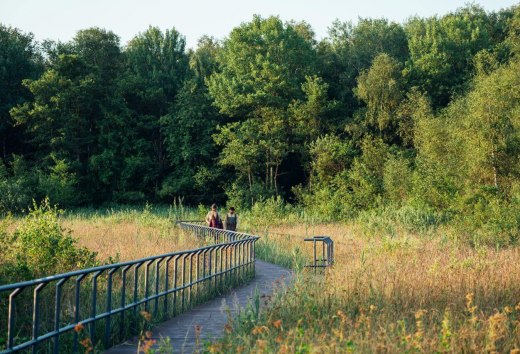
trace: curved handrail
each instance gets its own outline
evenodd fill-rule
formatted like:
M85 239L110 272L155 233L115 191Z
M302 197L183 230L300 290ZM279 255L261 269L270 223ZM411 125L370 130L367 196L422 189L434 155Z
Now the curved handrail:
M125 314L132 309L134 321L140 306L157 317L160 309L165 316L178 314L193 304L194 297L217 293L225 287L227 280L238 281L242 276L254 276L254 245L259 237L254 235L232 231L216 229L190 222L178 221L177 226L213 242L212 244L191 250L172 252L125 262L101 266L0 286L0 305L5 299L8 304L7 319L1 323L7 323L6 348L0 349L0 353L11 353L30 348L36 349L39 344L47 340L53 339L53 351L58 354L60 345L60 335L73 330L76 324L89 325L91 342L96 343L96 323L105 318L104 341L105 348L111 346L111 338L115 336L117 340L123 340L123 325L119 325L119 334L111 320L116 315L120 316L119 324L125 324ZM49 285L53 286L54 299L53 317L47 314L45 323L54 329L40 335L40 328L42 324L42 292ZM17 306L17 298L27 293L26 289L32 290L32 321L30 326L19 318L24 314ZM61 307L66 295L73 304L73 311L66 311ZM78 352L78 333L74 333L74 352ZM31 338L22 342L19 337ZM159 304L159 298L164 298L163 303ZM62 290L68 285L68 293ZM10 291L6 300L3 295ZM98 313L100 308L104 308L104 312Z

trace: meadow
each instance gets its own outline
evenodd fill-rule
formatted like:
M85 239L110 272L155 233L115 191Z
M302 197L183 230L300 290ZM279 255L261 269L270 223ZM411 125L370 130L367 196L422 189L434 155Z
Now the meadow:
M335 242L335 266L318 275L305 269L299 272L293 287L281 290L273 300L269 310L260 314L248 314L237 320L229 334L222 342L214 344L213 349L225 352L331 353L342 352L452 352L491 352L518 353L520 342L520 248L497 249L486 247L475 248L446 238L446 230L436 230L424 236L403 231L392 237L370 235L362 224L339 224L283 226L274 227L268 241L280 254L270 259L296 259L302 245L301 236L311 229L313 234L331 236ZM302 253L307 256L308 248Z
M293 286L280 289L270 300L270 306L260 314L252 307L230 323L226 337L216 343L207 343L205 349L210 352L283 353L392 352L492 352L519 353L520 346L520 247L514 246L500 248L483 245L476 246L459 237L456 230L447 225L425 226L419 230L396 222L391 229L385 226L391 222L368 222L362 219L345 222L321 223L293 210L281 212L264 209L240 213L240 230L262 235L256 249L259 258L293 268L296 274ZM60 223L81 246L97 253L97 259L104 262L129 260L172 251L197 247L197 241L177 231L173 221L177 219L203 219L204 208L185 211L179 208L146 206L142 208L125 208L98 210L79 210L60 215ZM335 266L316 274L303 267L311 258L311 248L302 239L313 235L328 235L335 241ZM13 231L22 221L14 217L7 229Z

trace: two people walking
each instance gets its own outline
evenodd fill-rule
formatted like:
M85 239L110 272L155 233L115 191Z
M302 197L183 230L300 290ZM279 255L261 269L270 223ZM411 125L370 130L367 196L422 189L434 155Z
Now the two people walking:
M214 228L221 229L225 228L225 230L236 231L238 219L235 211L234 207L230 207L228 212L223 223L219 213L218 213L216 204L212 204L211 209L206 216L206 222L208 226Z

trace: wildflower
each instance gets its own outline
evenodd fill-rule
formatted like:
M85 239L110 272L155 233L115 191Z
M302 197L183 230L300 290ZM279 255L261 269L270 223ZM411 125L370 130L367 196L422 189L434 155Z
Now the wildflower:
M209 353L221 353L222 351L222 345L218 343L213 343L215 344L210 345L208 349Z
M267 332L270 330L265 326L255 326L252 331L251 333L254 335L261 334L265 332Z
M472 306L473 304L474 297L473 293L470 293L466 295L466 307L468 311L470 314L474 314L477 308L477 306Z
M80 344L85 348L87 348L91 346L91 342L90 337L89 339L88 337L80 341Z
M145 311L141 311L140 313L146 321L150 322L151 320L151 314L149 312Z
M84 325L81 323L79 323L74 326L74 331L78 333L79 333L84 329Z
M267 345L267 341L265 340L261 340L259 338L256 342L256 344L258 348L263 350L264 349L265 349Z
M195 325L194 327L196 336L200 336L200 335L202 331L202 326L200 325Z
M150 353L150 351L152 347L156 342L156 340L147 340L143 341L141 348L140 346L140 351L144 352L145 353Z
M280 329L282 325L282 320L280 319L278 320L273 322L274 327L278 329Z
M290 352L289 349L290 348L286 345L281 345L278 353L281 354L286 354Z
M227 324L225 324L224 328L225 332L229 334L230 333L232 333L233 329L231 325Z
M338 310L336 314L337 314L337 316L341 319L341 323L345 323L347 319L347 317L343 311L339 310Z
M145 333L145 337L148 339L151 339L153 334L151 331L146 331Z

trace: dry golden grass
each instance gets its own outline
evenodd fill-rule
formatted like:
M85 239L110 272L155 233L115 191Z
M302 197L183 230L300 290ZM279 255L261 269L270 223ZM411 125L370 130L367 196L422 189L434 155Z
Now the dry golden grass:
M139 220L111 220L99 218L94 220L84 219L78 219L64 220L63 225L66 229L70 229L73 236L77 239L79 244L97 252L100 259L116 258L121 261L127 261L167 253L192 249L200 246L197 240L184 234L172 223L162 221L143 225Z
M335 255L336 263L331 277L344 287L356 284L357 291L370 289L372 291L378 290L383 297L391 296L400 298L403 306L415 305L420 306L428 304L459 305L464 306L466 293L474 293L478 308L494 309L502 305L502 299L520 300L520 273L520 247L497 249L486 247L476 249L466 245L443 242L441 238L433 236L426 238L409 233L395 238L366 238L357 226L334 224L313 226L311 232L304 226L283 227L273 228L274 232L293 235L285 241L284 248L289 247L304 246L300 235L314 235L330 235L335 243ZM306 245L305 249L310 261L310 245Z
M453 352L516 352L520 347L520 248L496 249L484 247L476 249L447 240L441 236L448 230L440 230L426 237L403 232L395 237L368 237L358 225L329 224L309 226L302 225L273 227L269 241L282 252L295 254L295 248L303 248L304 258L311 259L310 244L304 249L303 236L328 235L335 241L335 266L323 276L314 277L311 272L304 272L290 289L274 302L274 306L257 321L244 321L234 328L235 333L215 348L221 351L270 352L290 353L295 352Z
M177 228L172 224L166 224L144 225L138 220L106 220L101 218L96 220L82 219L65 220L63 223L64 228L71 230L73 236L77 239L79 244L97 252L100 259L107 259L115 257L121 261L125 261L178 251L192 249L198 247L197 239L186 236Z

